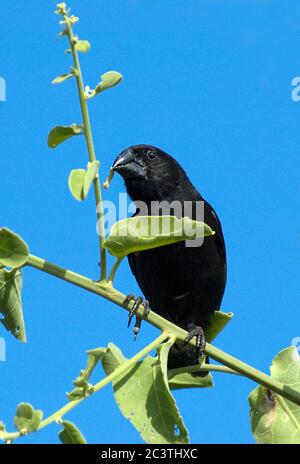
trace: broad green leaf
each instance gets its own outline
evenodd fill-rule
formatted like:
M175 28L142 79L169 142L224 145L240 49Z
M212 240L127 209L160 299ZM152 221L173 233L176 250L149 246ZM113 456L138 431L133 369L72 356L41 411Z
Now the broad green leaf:
M68 182L69 187L70 191L74 198L78 201L83 201L84 199L84 184L86 175L86 171L83 169L79 169L71 171Z
M63 430L59 433L59 437L62 443L71 445L72 444L87 444L87 442L85 438L82 434L80 430L71 422L67 421L62 421L61 425L63 426Z
M0 228L0 263L1 267L8 267L15 268L22 267L26 262L28 258L29 252L27 244L22 240L22 238L13 232L6 228Z
M74 385L78 387L85 387L92 374L94 370L105 354L107 350L107 348L99 348L94 350L90 350L87 352L88 356L87 367L82 371L81 372L78 378L74 381Z
M22 282L22 274L20 270L12 271L0 270L0 311L5 318L0 321L8 331L10 331L20 342L26 343L26 335L23 315L21 298Z
M106 350L106 354L102 357L101 361L106 374L109 375L113 373L114 371L128 360L117 346L112 343L111 342Z
M110 342L107 349L106 347L106 351L104 355L101 360L102 361L102 365L104 369L106 374L108 375L112 374L115 370L128 360L117 346Z
M79 40L76 45L76 48L79 52L86 53L91 49L91 45L89 41L87 40Z
M209 321L209 323L206 329L205 328L205 332L206 342L211 343L227 325L230 322L234 315L233 313L225 313L221 311L215 311L212 315Z
M203 377L195 376L189 373L182 373L175 376L169 379L169 385L171 390L185 389L192 388L208 388L214 386L213 379L212 375L209 373Z
M133 425L138 430L145 442L152 444L187 444L189 441L187 431L180 416L174 399L169 389L167 374L167 360L169 351L172 345L171 341L161 344L158 350L158 357L155 358L148 356L142 361L136 363L131 369L120 376L113 383L114 394L117 403L122 413ZM126 359L117 347L110 344L106 354L102 359L102 363L107 376L126 361Z
M98 171L100 166L100 162L98 161L92 161L94 162L90 163L87 171L85 177L83 189L83 198L86 199L90 190L91 186L93 183L98 174Z
M29 433L33 432L37 430L42 420L43 416L43 412L40 410L34 410L31 404L27 403L22 403L18 405L15 417L14 418L14 424L16 428L20 431L24 429Z
M300 444L300 407L294 403L263 387L259 386L250 394L249 399L251 410L251 426L254 437L259 444ZM271 368L271 377L285 384L287 388L292 388L300 393L300 358L295 347L289 347L278 354L274 359Z
M75 136L81 135L84 133L82 125L78 125L74 124L70 126L58 126L52 129L49 134L48 139L48 146L51 148L55 148L60 144L72 137Z
M164 398L168 400L165 405L169 408L168 414L164 413L163 405L160 401L160 405L161 415L163 420L162 423L166 424L166 428L172 433L172 439L175 443L180 436L180 443L189 443L188 433L181 417L179 414L174 397L171 395L169 386L168 377L168 358L169 352L174 343L171 339L159 346L157 350L156 374L159 381L161 376L163 378L163 382L167 392L169 393L169 398ZM160 393L160 386L158 381L157 389ZM169 418L167 417L169 414Z
M68 74L64 74L55 78L52 82L52 84L59 84L73 77L74 77L74 73L66 73Z
M0 422L0 432L5 432L6 428L5 424L1 421Z
M132 253L155 248L175 243L182 241L214 235L214 231L206 224L192 220L186 217L179 219L174 216L137 216L118 222L113 225L109 236L105 241L104 245L112 255L118 258L122 258Z
M100 83L96 86L95 90L96 94L98 94L121 83L123 79L123 76L118 72L114 71L110 71L105 73L101 76L101 80Z
M100 164L99 161L95 161L90 163L87 171L83 169L74 170L70 173L69 180L69 188L74 198L78 201L84 201L87 197L94 180L97 177Z

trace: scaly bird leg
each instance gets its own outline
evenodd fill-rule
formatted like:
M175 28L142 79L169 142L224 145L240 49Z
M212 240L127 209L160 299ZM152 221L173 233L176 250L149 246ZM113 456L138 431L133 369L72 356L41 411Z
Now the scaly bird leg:
M126 297L124 304L128 304L133 300L134 304L131 310L130 310L128 322L128 329L130 326L134 315L136 315L140 305L144 305L144 309L143 318L147 318L150 312L151 311L150 306L148 301L144 301L142 297L136 297L132 294L131 294ZM135 340L138 334L139 334L142 321L142 319L138 316L137 315L136 320L136 321L133 332L134 332L134 338Z
M206 345L206 341L204 332L203 328L199 326L191 325L188 336L186 337L185 344L188 344L195 336L196 338L196 349L199 356L203 356L205 349Z
M137 315L133 333L134 331L134 339L135 341L140 331L141 326L142 322L142 318L141 318L138 316ZM146 299L143 303L144 308L143 319L146 319L150 313L151 311L149 302Z

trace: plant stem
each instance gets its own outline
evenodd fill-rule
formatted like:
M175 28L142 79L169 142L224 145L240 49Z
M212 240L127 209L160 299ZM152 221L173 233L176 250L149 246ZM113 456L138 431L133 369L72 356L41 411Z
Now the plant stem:
M132 302L125 304L126 296L110 286L107 282L97 283L83 276L62 268L32 255L29 255L27 265L66 281L98 295L127 310L128 311L134 307ZM208 343L206 344L205 354L238 373L275 392L298 405L300 405L300 393L295 390L245 363ZM152 310L147 318L148 322L159 329L175 335L177 340L184 342L187 336L187 332L174 324L155 313ZM144 308L141 304L138 310L138 316L143 317ZM195 346L195 340L191 340L190 344Z
M95 385L94 384L94 389L92 394L86 397L81 398L78 400L70 402L56 412L45 419L41 422L37 430L40 430L55 422L59 422L63 417L81 403L94 394L98 392L110 383L117 379L121 375L128 370L133 366L141 359L159 346L163 342L170 338L170 334L164 332L152 342L143 349L137 354L119 367L113 372ZM0 440L7 442L12 441L22 436L21 432L9 433L4 433L0 433Z
M123 260L123 258L118 258L115 263L109 276L108 281L109 285L113 286L114 279L117 271L120 265Z
M76 40L73 34L72 25L67 15L65 17L67 30L71 48L75 71L80 103L84 126L84 130L90 162L96 161L96 157L90 120L88 107L84 91L84 85L81 67L77 49L76 48ZM105 238L104 220L103 217L104 216L102 200L102 195L99 174L94 180L94 188L97 212L97 221L99 229L98 231L99 237L101 271L100 280L103 281L106 279L106 251L103 245Z
M240 375L239 373L225 366L219 365L209 364L205 364L205 363L200 366L195 365L182 367L182 368L173 369L168 372L168 375L170 379L177 375L185 373L205 372L206 371L218 372L236 375Z

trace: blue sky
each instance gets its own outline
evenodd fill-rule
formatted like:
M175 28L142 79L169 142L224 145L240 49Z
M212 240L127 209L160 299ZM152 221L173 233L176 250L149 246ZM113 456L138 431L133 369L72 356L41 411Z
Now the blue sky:
M157 145L178 159L201 192L214 206L222 220L228 253L228 283L221 309L235 313L234 320L216 341L216 346L267 372L273 357L300 335L299 318L300 293L299 288L300 235L299 230L300 104L291 99L291 78L300 75L300 56L297 45L300 38L300 5L298 1L252 0L114 0L107 2L96 0L72 0L73 11L81 18L77 32L92 43L92 51L81 58L87 84L95 84L103 72L114 68L124 75L124 84L91 101L90 108L96 146L103 179L117 154L129 145L146 142ZM1 132L1 223L22 235L29 245L32 253L94 278L98 276L94 205L92 195L83 205L75 202L68 191L67 180L71 169L85 167L87 160L84 141L77 137L52 152L46 145L47 134L54 125L81 122L74 82L70 81L59 87L49 84L55 76L68 70L69 58L63 52L66 44L55 40L59 29L53 1L11 2L4 0L2 4L0 74L7 82L7 102L0 102ZM21 345L0 328L0 336L6 338L7 363L0 362L1 382L0 419L10 425L17 403L27 400L48 415L65 403L64 392L71 390L72 381L85 364L85 351L114 341L129 357L156 336L157 331L145 324L139 340L134 344L126 326L126 313L103 300L29 268L24 274L23 301L29 344ZM176 392L176 399L193 443L252 443L247 396L256 385L245 379L215 374L215 389ZM90 443L141 443L139 435L123 418L113 400L111 388L107 387L67 417L78 424ZM117 285L125 293L140 294L125 262L117 278ZM22 441L28 443L57 443L57 428L52 426ZM121 179L116 178L104 199L116 199L118 192L124 191Z

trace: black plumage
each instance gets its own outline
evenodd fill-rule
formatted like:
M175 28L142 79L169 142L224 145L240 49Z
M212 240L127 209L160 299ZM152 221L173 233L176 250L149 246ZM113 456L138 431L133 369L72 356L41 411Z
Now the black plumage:
M166 201L171 203L177 201L183 205L185 201L193 202L193 207L188 216L196 220L196 202L204 201L204 220L215 232L215 236L205 237L203 245L196 247L186 247L184 242L141 252L129 256L129 263L132 271L145 297L150 303L151 309L189 332L198 327L205 329L213 312L220 309L222 299L226 283L226 256L225 245L220 221L211 205L206 202L190 181L184 170L174 158L156 147L145 145L138 145L129 148L121 153L114 163L114 169L124 178L127 191L133 202L144 201L150 208L151 202ZM169 359L169 367L174 368L197 363L197 357L194 350L184 347L174 347Z

